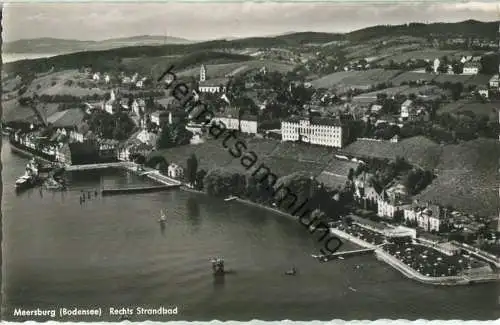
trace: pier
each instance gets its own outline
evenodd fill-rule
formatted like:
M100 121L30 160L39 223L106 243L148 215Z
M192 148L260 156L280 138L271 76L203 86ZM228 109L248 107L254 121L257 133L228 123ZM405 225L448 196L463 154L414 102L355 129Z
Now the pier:
M97 169L114 168L120 168L127 167L132 163L126 162L111 162L107 163L88 164L80 165L70 165L66 166L66 170L69 171L91 170Z
M358 255L362 255L374 252L376 248L363 248L365 249L360 249L347 251L337 252L332 254L322 255L313 255L314 258L324 261L329 261L338 259L340 257L345 257Z
M139 193L147 193L163 191L168 190L173 188L177 188L181 185L176 184L173 184L169 185L153 186L133 187L129 188L107 189L102 189L100 193L104 196L124 194Z

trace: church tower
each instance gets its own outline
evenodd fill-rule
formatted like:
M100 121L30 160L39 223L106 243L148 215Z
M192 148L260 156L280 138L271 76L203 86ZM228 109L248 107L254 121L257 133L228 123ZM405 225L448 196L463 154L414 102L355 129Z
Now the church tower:
M200 70L200 82L202 82L206 81L206 68L204 64L202 64Z

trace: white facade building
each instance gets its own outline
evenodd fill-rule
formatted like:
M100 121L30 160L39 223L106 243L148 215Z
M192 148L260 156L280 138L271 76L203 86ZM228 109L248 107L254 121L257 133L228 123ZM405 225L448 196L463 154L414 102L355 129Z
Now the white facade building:
M222 116L217 116L212 120L218 123L223 123L227 129L235 130L239 130L240 126L240 122L241 122L241 132L246 133L252 134L256 134L258 125L256 117L246 116L242 116L241 121L236 117Z
M410 117L412 109L413 109L413 101L408 99L409 100L404 101L401 106L401 118L402 118L406 119Z
M240 117L238 108L230 107L226 108L225 112L216 114L212 121L219 123L223 123L227 129L234 130L239 130L244 133L253 134L257 134L258 128L258 120L257 116L249 114L243 113Z
M499 88L499 75L497 74L493 76L489 81L489 87L492 88Z
M339 120L324 118L316 118L306 119L291 118L281 122L282 141L296 141L300 140L307 143L340 148L344 145L346 129L344 128Z
M413 221L417 223L418 227L423 229L426 231L439 231L441 223L441 210L439 206L435 205L426 205L426 207L421 207L413 205L405 208L404 213L404 219L407 221Z
M169 165L167 171L167 176L170 177L178 179L183 177L184 173L184 169L176 164L173 163Z

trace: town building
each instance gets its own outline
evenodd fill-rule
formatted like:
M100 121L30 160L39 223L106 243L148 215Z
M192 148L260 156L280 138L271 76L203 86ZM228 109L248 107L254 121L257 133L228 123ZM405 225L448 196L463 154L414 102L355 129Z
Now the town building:
M223 123L227 129L235 130L239 130L241 132L251 134L257 134L258 126L258 119L256 115L249 114L245 113L240 113L240 109L233 107L228 107L222 112L217 112L212 120L218 123Z
M82 143L88 136L90 132L90 129L88 124L84 122L79 125L69 132L69 136L70 142L78 142Z
M473 75L478 74L481 69L481 64L478 62L468 62L464 64L464 66L462 74L465 75Z
M172 124L172 114L171 112L163 111L156 111L151 114L151 122L159 127L165 123Z
M492 77L489 81L489 87L492 88L499 88L499 75L497 74L493 76Z
M406 190L404 186L400 184L396 184L383 190L378 199L377 204L377 214L379 217L392 219L400 217L403 218L404 216L404 211L406 204L407 194Z
M111 79L110 78L109 74L105 74L104 79L106 84L109 84Z
M412 100L407 99L407 100L404 101L401 106L401 111L400 115L401 119L405 119L403 120L410 119L414 114L414 104Z
M489 89L487 87L483 86L479 86L477 90L480 96L481 96L485 98L489 98Z
M342 148L346 141L348 129L343 125L339 119L335 119L318 117L303 118L293 117L282 121L281 125L282 141L301 141L307 143L333 147Z
M115 161L117 156L118 146L119 148L119 142L118 140L110 139L97 139L97 148L99 159L101 162L110 161Z
M145 101L142 99L134 99L131 109L134 114L138 116L141 116L145 111Z
M110 99L104 103L103 108L106 112L110 114L114 114L118 112L116 99L117 101L116 95L114 90L111 90L110 97Z
M198 91L202 93L220 93L218 92L224 93L226 92L229 81L227 78L219 78L207 79L207 73L206 66L202 65L200 69L200 75L198 87Z
M152 143L143 142L137 137L130 139L124 143L119 146L117 150L117 156L118 160L123 161L130 161L133 155L141 155L147 157L155 148Z
M172 163L168 166L167 171L167 176L170 177L177 179L179 179L183 177L184 176L184 172L183 168L176 164Z
M443 214L442 210L439 206L431 204L426 204L423 206L416 203L407 206L404 211L404 217L405 221L411 222L416 224L420 228L428 232L434 231L438 232L442 221Z

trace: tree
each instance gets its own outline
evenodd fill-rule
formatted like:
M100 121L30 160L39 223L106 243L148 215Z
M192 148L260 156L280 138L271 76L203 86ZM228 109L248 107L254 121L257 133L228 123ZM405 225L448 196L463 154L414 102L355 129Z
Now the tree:
M230 195L235 195L239 196L244 194L245 187L243 184L242 179L244 179L244 175L241 175L235 172L222 168L216 168L209 171L205 176L203 180L203 183L206 190L207 194L214 196L222 197Z
M348 174L348 180L352 181L355 173L353 168L350 168Z
M160 134L157 140L156 147L158 149L165 149L183 145L189 144L192 137L193 133L186 129L185 125L180 123L173 124L163 123Z
M161 131L158 137L156 144L156 148L157 150L169 148L176 146L174 140L173 131L169 124L165 124L161 129Z
M192 185L195 184L197 177L198 162L197 158L195 154L191 154L191 156L187 159L187 163L186 176L188 183Z
M162 174L167 175L168 171L168 162L167 164L166 160L161 160L156 167L157 170Z
M311 201L311 200L319 189L319 184L309 173L301 172L295 172L291 174L280 178L279 178L276 184L275 188L286 188L297 197L297 202ZM291 202L284 202L287 198L287 191L281 190L275 193L275 199L284 207L290 206Z
M196 174L195 188L199 190L205 189L204 188L204 179L207 173L204 169L200 169Z

